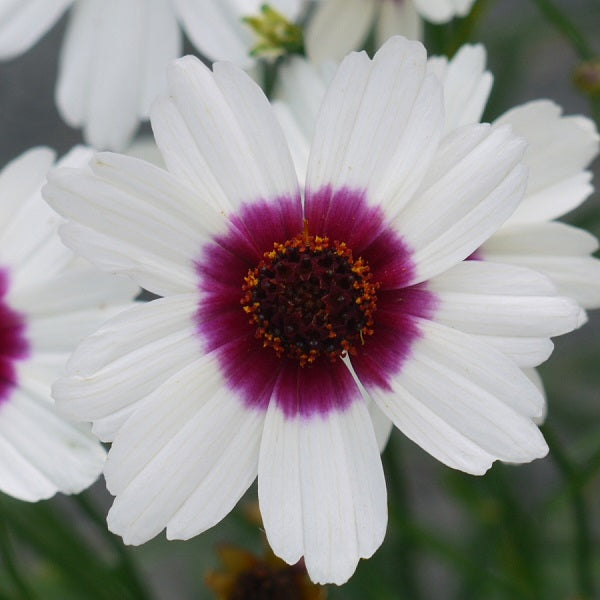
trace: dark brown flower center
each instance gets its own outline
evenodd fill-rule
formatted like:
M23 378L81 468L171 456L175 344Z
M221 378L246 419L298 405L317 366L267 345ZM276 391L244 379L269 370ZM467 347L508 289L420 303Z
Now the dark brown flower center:
M356 346L364 344L367 337L373 334L373 315L376 309L378 283L373 282L369 267L362 258L354 259L351 251L344 242L331 241L326 237L310 236L306 226L303 233L283 243L275 243L272 251L266 252L257 267L250 269L244 280L241 303L244 310L250 317L250 323L256 326L256 337L263 340L263 346L273 348L279 357L285 356L299 360L301 366L309 365L323 355L333 361L346 353L354 354Z
M265 563L258 563L253 569L241 573L236 581L235 586L230 596L231 600L302 600L305 596L303 592L303 580L306 576L305 571L294 566L287 566L281 569L275 569Z

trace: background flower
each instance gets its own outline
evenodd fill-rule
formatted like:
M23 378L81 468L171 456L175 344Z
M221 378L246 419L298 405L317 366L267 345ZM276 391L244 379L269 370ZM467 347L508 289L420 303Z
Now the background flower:
M97 148L123 149L134 134L140 121L148 118L151 101L166 87L165 72L168 63L182 53L182 36L178 21L197 49L211 59L230 59L248 68L253 62L249 55L254 36L241 17L257 14L262 3L258 0L235 2L228 0L210 0L202 2L190 0L85 0L1 0L0 5L0 59L10 59L26 51L50 29L69 7L69 20L61 53L55 94L57 106L63 119L72 127L83 127L85 141ZM297 17L302 7L302 0L274 0L269 3L291 19Z
M51 385L63 372L65 362L75 345L108 317L123 309L137 292L137 287L125 280L104 274L78 260L60 241L57 230L61 220L42 200L40 190L54 159L53 152L44 148L36 148L22 155L5 167L0 174L0 314L2 325L0 370L2 374L0 389L0 490L21 499L33 501L52 496L55 492L78 493L96 480L104 464L105 452L86 427L69 421L57 413L50 392ZM83 149L76 149L60 164L83 166L92 153Z
M412 39L421 39L423 35L423 19L436 23L445 23L458 16L463 17L468 14L475 0L319 0L316 10L307 27L306 34L306 50L309 57L316 63L326 60L339 60L349 52L363 46L371 29L374 28L374 39L376 48L380 47L390 36L399 34Z

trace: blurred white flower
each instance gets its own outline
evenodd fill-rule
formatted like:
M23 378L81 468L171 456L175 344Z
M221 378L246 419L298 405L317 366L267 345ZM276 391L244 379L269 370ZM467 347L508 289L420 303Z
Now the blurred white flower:
M152 125L168 171L131 157L100 153L88 171L56 170L49 179L43 195L70 222L61 230L66 243L102 268L125 273L163 298L129 310L109 321L80 345L53 391L62 409L73 417L94 422L94 431L112 444L105 470L106 485L116 497L108 517L109 528L130 544L144 543L166 527L168 538L187 539L218 523L234 506L257 476L259 501L267 538L275 553L292 565L302 557L313 581L343 583L352 575L360 558L369 556L382 544L387 522L386 492L379 450L391 421L428 452L451 467L480 475L496 460L524 462L543 456L548 449L533 420L543 413L543 396L514 362L487 342L488 338L508 346L515 336L544 340L578 326L582 312L573 300L557 297L548 279L530 270L480 261L464 261L515 211L527 183L521 160L525 144L506 127L463 126L444 138L442 85L428 70L423 45L394 37L370 60L364 53L347 56L333 77L317 117L302 197L285 138L262 91L232 63L216 63L212 72L191 56L175 61L170 71L170 93L153 106ZM386 418L369 416L372 405Z
M399 34L412 39L421 39L423 32L422 18L434 23L445 23L457 16L467 16L475 0L319 0L318 6L306 29L305 40L307 55L316 63L326 60L339 60L350 51L362 47L370 31L374 27L375 44L377 48L393 35Z
M105 452L87 428L69 421L58 414L50 394L51 384L63 374L65 362L76 344L109 317L126 307L139 288L127 280L107 275L78 259L61 242L57 232L61 220L41 198L40 190L55 157L49 149L37 148L25 153L7 165L0 173L0 421L0 490L19 499L34 501L51 496L57 492L78 493L96 480L104 464ZM61 165L82 166L91 158L91 151L77 148L61 161Z
M56 102L62 118L72 127L82 127L85 141L96 148L120 150L126 147L141 121L147 119L152 100L166 89L166 69L169 62L182 53L182 35L178 22L197 49L211 60L229 59L245 67L251 67L253 60L248 54L256 41L255 36L242 19L259 13L262 0L0 0L0 60L10 59L26 51L42 37L70 7L70 14L59 62L59 71L56 89ZM300 13L304 0L270 0L269 4L293 21Z

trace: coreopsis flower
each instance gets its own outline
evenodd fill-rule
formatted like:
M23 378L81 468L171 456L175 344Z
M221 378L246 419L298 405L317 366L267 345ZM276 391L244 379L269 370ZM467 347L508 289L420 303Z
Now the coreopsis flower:
M54 153L47 148L36 148L25 153L7 165L0 173L0 342L2 346L0 368L0 491L23 500L34 501L54 495L57 491L76 493L89 486L100 475L106 452L87 428L67 420L58 414L51 396L51 385L62 373L67 357L77 343L116 311L124 308L137 289L131 282L105 274L75 258L72 252L61 243L57 231L61 219L43 201L40 191L48 170L53 165ZM85 164L91 154L78 148L65 159L68 164Z
M102 268L125 273L162 298L134 308L109 321L79 346L69 362L67 376L54 385L55 398L67 415L94 422L95 432L112 444L104 473L109 491L116 496L107 525L129 544L141 544L166 528L169 539L189 539L222 520L258 475L258 497L267 538L276 555L293 565L303 556L312 581L344 583L352 574L360 557L369 557L383 541L387 523L386 493L378 442L387 435L387 425L368 413L372 406L445 465L481 474L496 460L523 462L543 456L548 448L533 421L543 410L543 396L513 361L487 341L499 340L506 346L515 335L541 339L576 327L582 317L576 303L557 296L545 278L527 269L465 260L506 220L521 201L527 170L520 164L525 144L506 127L466 126L443 138L444 106L441 83L428 72L423 45L394 37L370 60L364 53L348 55L336 72L318 114L303 193L282 131L264 94L246 74L230 63L215 63L212 72L191 56L175 61L170 70L170 94L155 103L151 122L167 171L134 158L105 153L92 160L90 170L57 170L45 188L45 197L69 222L62 230L64 242Z
M325 588L311 583L302 561L292 565L287 564L267 549L264 556L258 556L242 548L223 543L217 550L223 569L210 571L205 577L206 584L214 593L216 600L242 600L255 598L301 600L326 600L327 596Z
M319 0L314 14L306 27L306 50L309 57L317 63L326 60L339 60L347 53L364 45L369 33L373 28L376 47L381 46L390 36L400 34L412 39L421 39L423 35L423 19L435 23L445 23L458 16L465 17L471 9L475 0Z
M166 89L165 73L168 63L182 53L182 37L181 26L197 49L210 59L228 59L248 68L253 63L250 52L256 41L256 35L242 19L259 15L262 2L258 0L231 1L227 0L126 0L0 0L0 60L14 58L31 48L68 9L70 13L59 62L59 71L55 94L58 110L64 120L72 127L82 127L85 141L97 148L122 149L127 146L140 121L148 119L151 101ZM291 21L300 14L303 0L270 0L269 5Z

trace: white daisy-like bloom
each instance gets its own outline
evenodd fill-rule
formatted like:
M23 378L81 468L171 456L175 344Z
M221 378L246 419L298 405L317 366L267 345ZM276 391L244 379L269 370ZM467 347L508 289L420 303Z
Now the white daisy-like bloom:
M494 347L519 336L546 344L548 336L571 330L581 322L581 310L573 301L557 296L547 278L527 269L465 259L499 228L518 205L526 185L524 142L507 127L465 126L444 137L444 103L440 81L427 71L426 51L420 43L392 37L370 61L365 53L349 55L337 70L319 111L302 194L285 137L263 92L245 73L230 63L216 63L211 71L191 56L175 61L169 70L170 94L155 103L151 122L167 171L131 157L99 153L89 168L55 170L43 192L50 204L70 222L61 230L65 243L102 268L125 273L162 298L130 310L108 322L78 347L53 392L63 412L92 423L103 440L112 442L104 473L109 491L115 496L107 524L129 544L142 544L165 528L169 539L188 539L221 521L258 476L258 497L267 538L274 552L290 564L303 558L313 581L343 583L352 575L360 558L371 556L383 541L387 524L386 491L379 450L391 422L445 465L478 475L495 461L526 462L545 455L548 447L533 420L543 411L543 396L515 362Z
M399 34L412 39L423 39L423 19L438 24L449 22L452 18L467 16L475 0L319 0L314 14L308 23L305 34L306 53L316 64L326 60L339 60L352 50L360 48L373 28L376 47L380 47L389 37Z
M242 21L242 17L257 15L263 2L259 0L105 0L0 0L0 60L11 59L27 51L46 33L68 9L70 14L59 61L59 70L55 93L57 107L62 118L72 127L82 127L85 141L96 148L119 150L125 148L142 120L147 120L152 100L166 89L165 71L170 61L182 54L182 40L181 25L196 48L211 60L228 59L248 68L254 62L248 54L255 41L252 31ZM269 4L291 20L299 16L304 0L270 0Z
M64 373L64 365L72 349L107 318L124 309L138 289L130 281L105 274L77 258L61 242L57 232L61 219L43 201L40 191L54 160L53 152L45 148L36 148L25 153L7 165L0 173L0 310L2 355L0 362L0 491L23 500L35 501L52 496L57 492L76 493L91 485L100 474L105 458L105 451L87 427L67 420L58 414L51 396L51 384ZM76 148L63 160L63 164L85 165L92 152Z

